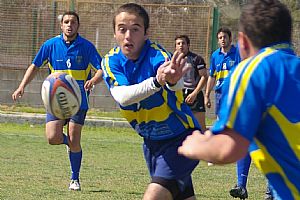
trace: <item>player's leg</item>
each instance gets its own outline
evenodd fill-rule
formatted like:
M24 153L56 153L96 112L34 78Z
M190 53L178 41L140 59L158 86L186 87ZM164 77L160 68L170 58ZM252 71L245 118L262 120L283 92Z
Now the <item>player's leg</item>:
M170 180L159 177L153 177L151 182L148 186L143 198L143 200L174 200L195 200L194 190L190 176L188 179L191 181L184 181L186 184L185 189L182 190L181 187L182 185L176 180L172 179Z
M218 117L221 103L222 94L219 92L215 91L215 112L217 119L220 118Z
M204 96L202 91L200 91L197 96L196 100L195 101L195 106L192 110L194 114L194 115L197 119L201 127L202 132L206 131L205 113L206 112L204 102Z
M161 141L153 141L144 139L144 154L147 164L152 180L145 191L144 198L148 200L153 199L174 199L178 200L189 199L193 199L194 195L194 191L191 178L191 174L193 170L197 165L199 161L191 160L178 154L177 149L182 143L186 136L191 134L192 130L188 130L178 138Z
M83 127L86 115L86 111L84 110L80 110L77 114L72 117L68 125L69 142L69 146L70 150L69 153L69 157L71 168L71 182L69 188L71 190L79 190L81 189L79 180L79 176L81 165L82 159L82 155L81 142L80 144L81 139L81 135L82 127Z
M173 200L173 198L171 192L165 187L160 184L156 183L150 183L147 188L144 194L143 199L144 200Z
M49 144L54 145L64 144L68 145L68 139L67 135L63 133L63 127L65 123L65 120L61 120L52 115L48 113L47 112L46 121L46 137L48 141Z
M71 168L71 181L69 187L70 190L76 190L76 191L81 189L79 179L80 168L81 168L82 155L81 144L80 146L81 135L82 125L77 123L69 122L69 136L70 140L69 151L69 157Z
M251 158L249 154L246 155L246 156L238 161L237 162L236 166L237 168L237 183L230 191L230 195L234 197L238 197L241 199L249 198L248 197L248 195L246 187L247 185L247 181L249 170L251 163Z

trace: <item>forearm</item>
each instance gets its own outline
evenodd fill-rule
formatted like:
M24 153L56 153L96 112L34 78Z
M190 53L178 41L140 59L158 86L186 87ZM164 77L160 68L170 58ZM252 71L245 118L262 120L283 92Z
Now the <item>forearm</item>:
M205 96L208 97L209 97L212 90L214 86L215 82L215 78L214 78L210 76L209 75L207 83Z
M110 91L113 97L119 104L123 106L127 106L132 104L137 103L146 98L150 96L161 89L161 87L159 87L155 86L154 81L154 77L151 77L147 79L140 83L128 86L114 86L110 88Z
M182 89L184 88L184 82L182 77L175 85L171 85L167 83L166 85L167 87L168 88L173 91L183 90Z
M192 157L195 159L203 160L217 164L226 164L235 162L243 157L248 152L249 141L233 130L231 129L225 129L220 133L216 135L212 135L206 139L202 139L199 143L193 143L197 145L191 146L188 143L186 147L190 149ZM211 131L208 131L204 134L208 135L211 134ZM193 138L192 139L197 140L197 138Z
M197 85L197 86L194 91L198 94L203 88L205 88L207 81L207 77L202 76L199 81Z
M35 76L38 70L38 66L37 68L34 64L31 64L27 69L21 82L19 86L19 88L25 88L32 80Z
M97 70L97 71L91 80L93 83L93 85L95 85L99 83L104 79L102 77L103 71L101 69Z

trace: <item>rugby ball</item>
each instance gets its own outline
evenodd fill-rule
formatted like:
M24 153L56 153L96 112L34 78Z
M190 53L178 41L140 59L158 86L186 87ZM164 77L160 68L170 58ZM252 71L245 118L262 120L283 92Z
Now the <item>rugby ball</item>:
M79 86L76 81L73 77L65 73L60 72L56 72L49 75L44 81L42 85L41 94L42 98L46 111L50 113L60 119L67 119L71 117L77 113L80 107L81 103L81 92Z

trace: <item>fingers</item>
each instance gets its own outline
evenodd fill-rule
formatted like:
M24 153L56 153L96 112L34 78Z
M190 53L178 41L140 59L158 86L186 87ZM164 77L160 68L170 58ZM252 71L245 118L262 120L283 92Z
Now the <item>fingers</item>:
M89 80L89 81L86 82L84 86L85 90L88 91L93 89L94 87L94 86L93 82Z
M168 61L168 58L166 58L165 62L158 68L156 77L158 82L159 82L160 85L165 85L166 81L166 73L164 73L164 72L168 66L169 66L171 61Z
M20 99L23 95L21 91L15 91L12 95L12 98L15 102L19 97Z
M186 62L186 59L184 54L177 51L175 51L172 57L171 62L172 63L171 68L176 70L183 67Z
M211 131L212 130L206 130L204 133L205 136L207 137L211 137L213 135Z

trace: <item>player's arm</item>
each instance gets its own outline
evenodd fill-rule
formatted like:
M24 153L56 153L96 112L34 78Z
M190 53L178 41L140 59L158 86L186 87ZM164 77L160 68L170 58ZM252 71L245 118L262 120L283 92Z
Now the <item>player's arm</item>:
M183 155L192 159L203 160L217 164L225 164L232 163L244 157L248 151L248 148L250 143L248 140L232 129L227 128L215 136L209 130L203 135L196 132L186 138L181 147L179 147L178 152Z
M205 105L209 108L211 107L210 96L210 94L213 88L214 88L215 82L215 77L209 76L207 82L207 84L204 97L205 101Z
M14 92L12 95L12 98L14 101L18 99L19 98L21 98L24 93L25 88L32 80L35 76L39 68L34 64L31 64L27 69L21 82L19 86Z
M179 51L175 51L170 61L168 61L168 65L165 66L163 70L158 70L158 81L161 82L161 78L163 81L170 90L175 91L183 89L184 85L183 76L189 69L190 68L186 63L187 59L185 55L182 53L177 52Z
M111 86L110 91L112 96L119 104L123 106L127 106L132 104L137 103L146 98L150 96L161 89L161 85L157 81L156 77L151 77L139 83L134 85L124 86Z
M202 68L204 69L198 70L198 72L201 78L200 79L195 90L196 90L197 94L204 88L205 88L208 78L207 72L206 68Z
M94 86L95 85L101 82L103 79L102 74L103 76L103 71L102 69L98 69L92 78L85 83L84 87L86 91L91 90Z
M87 80L84 86L84 87L86 91L91 90L94 86L95 85L101 82L103 79L102 74L103 76L103 71L101 68L101 63L102 59L100 54L98 52L93 44L89 44L92 46L90 46L88 56L89 54L89 60L93 67L92 68L92 69L95 73L93 77L89 80Z
M196 93L194 94L197 95L206 85L208 77L207 73L206 66L204 59L200 56L198 56L196 57L196 61L195 63L197 67L198 72L200 79L194 91L192 91Z
M131 105L131 104L140 102L142 100L150 96L161 89L162 86L166 84L165 74L163 73L164 69L171 63L168 61L166 61L158 68L156 77L151 77L145 80L140 83L132 85L110 86L110 91L112 96L120 105L125 106Z

